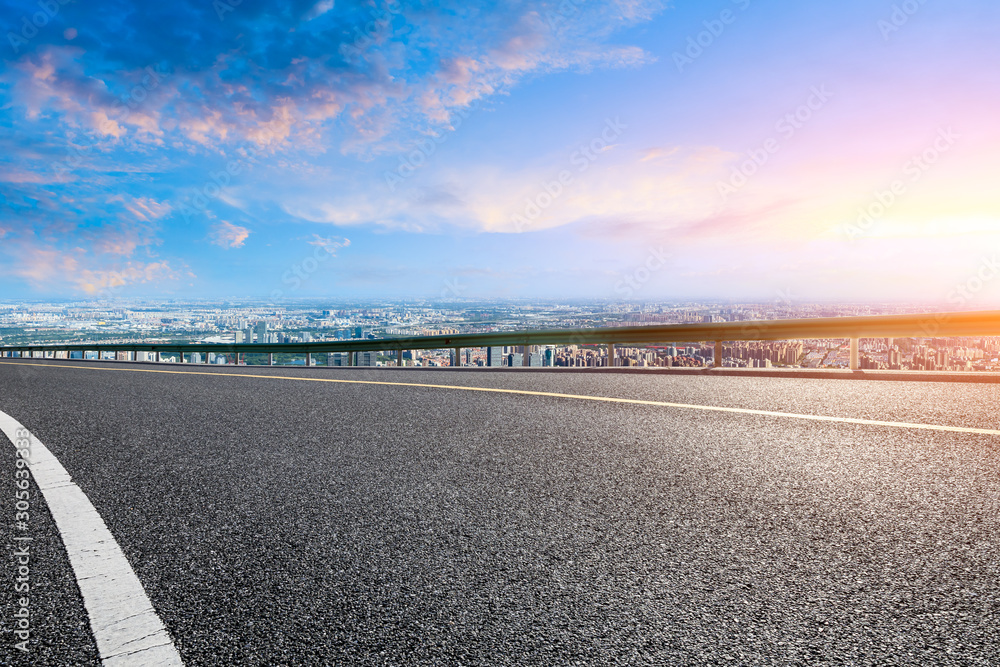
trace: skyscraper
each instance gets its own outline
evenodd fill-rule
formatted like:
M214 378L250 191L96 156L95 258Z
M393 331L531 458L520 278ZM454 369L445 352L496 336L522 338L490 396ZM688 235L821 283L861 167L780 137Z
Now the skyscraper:
M256 326L257 343L263 344L267 342L267 325L265 321L260 321Z
M501 347L487 347L487 357L486 366L491 367L499 367L503 365L503 356Z

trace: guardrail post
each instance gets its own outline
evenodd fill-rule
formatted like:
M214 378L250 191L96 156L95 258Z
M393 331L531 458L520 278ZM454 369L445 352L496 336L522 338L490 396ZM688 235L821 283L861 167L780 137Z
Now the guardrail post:
M306 352L305 363L306 367L310 367L312 365L311 362L311 354L310 352Z
M455 361L455 367L462 367L461 356L461 347L454 347Z
M850 370L859 370L859 338L850 338Z
M722 367L723 355L723 342L718 340L714 342L714 367L718 368Z
M272 352L268 352L268 366L273 366L273 354Z
M397 350L396 365L398 367L402 367L403 365L403 352L402 348Z
M608 355L607 366L610 367L615 367L615 343L607 343L607 357Z

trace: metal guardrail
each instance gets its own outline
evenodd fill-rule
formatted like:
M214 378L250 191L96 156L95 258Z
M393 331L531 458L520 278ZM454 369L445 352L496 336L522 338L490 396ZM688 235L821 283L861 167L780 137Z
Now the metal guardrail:
M898 337L908 338L951 336L1000 336L1000 311L973 311L902 315L797 319L599 328L595 329L563 329L407 337L307 343L263 344L259 343L221 344L68 344L0 346L0 357L42 354L46 358L56 358L59 353L86 352L151 352L159 362L163 354L180 355L202 353L208 359L208 353L237 355L242 354L268 354L270 364L274 354L305 354L309 365L311 354L322 353L379 351L395 353L398 365L405 350L454 349L460 361L460 349L525 345L608 345L608 359L613 360L615 344L644 344L690 342L714 342L716 367L722 364L722 342L809 339L849 339L851 348L850 367L858 369L859 343L860 338Z

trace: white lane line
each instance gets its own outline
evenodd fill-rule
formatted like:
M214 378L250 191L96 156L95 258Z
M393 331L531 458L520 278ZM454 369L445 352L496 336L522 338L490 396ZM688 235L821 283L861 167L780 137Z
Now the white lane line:
M111 667L147 667L184 665L166 629L154 609L134 571L93 505L50 451L14 418L0 411L0 428L13 444L24 438L30 438L29 470L41 492L59 531L81 592L92 630L103 665Z

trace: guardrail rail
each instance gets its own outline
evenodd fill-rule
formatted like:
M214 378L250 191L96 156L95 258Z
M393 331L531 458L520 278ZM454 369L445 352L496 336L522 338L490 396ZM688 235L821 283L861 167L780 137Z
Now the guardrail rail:
M848 339L850 343L850 369L859 369L859 339L890 337L897 338L991 336L1000 335L1000 311L971 311L901 315L819 318L595 328L591 329L560 329L385 338L376 339L301 343L194 343L183 344L101 343L0 346L0 357L15 357L69 358L70 352L96 352L99 358L105 353L127 353L133 361L137 352L153 353L154 361L161 362L164 354L175 355L184 363L184 354L203 354L208 364L209 353L231 355L267 354L269 365L273 364L273 354L306 354L306 365L311 365L311 355L319 353L350 353L376 351L395 353L396 364L401 365L404 351L453 349L460 365L461 349L508 346L559 345L607 345L609 362L614 364L614 345L692 342L714 342L714 366L721 367L723 342L810 339ZM354 354L348 354L349 366L354 364Z

